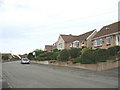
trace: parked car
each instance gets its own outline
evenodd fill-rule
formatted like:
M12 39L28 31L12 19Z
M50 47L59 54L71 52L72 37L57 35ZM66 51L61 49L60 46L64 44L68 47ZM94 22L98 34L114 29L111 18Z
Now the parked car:
M27 58L22 58L21 60L21 64L30 64L30 60Z

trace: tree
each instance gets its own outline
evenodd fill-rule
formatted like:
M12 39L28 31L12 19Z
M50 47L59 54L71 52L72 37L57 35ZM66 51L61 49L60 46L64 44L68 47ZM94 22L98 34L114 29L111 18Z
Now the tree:
M2 59L5 60L6 60L10 59L8 55L4 54L6 55L2 55Z
M28 54L27 58L31 60L34 59L35 56L34 56L32 52Z

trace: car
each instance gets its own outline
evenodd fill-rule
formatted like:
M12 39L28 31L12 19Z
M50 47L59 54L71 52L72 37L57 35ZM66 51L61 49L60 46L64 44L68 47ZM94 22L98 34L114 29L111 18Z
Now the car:
M21 64L30 64L30 60L27 58L22 58L21 60Z

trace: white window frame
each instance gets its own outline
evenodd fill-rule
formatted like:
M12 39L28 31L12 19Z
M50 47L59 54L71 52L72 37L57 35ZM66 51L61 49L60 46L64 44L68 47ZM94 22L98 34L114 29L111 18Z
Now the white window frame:
M109 36L107 37L106 38L106 44L111 44L111 37Z
M77 48L78 46L79 48L79 41L74 41L73 43L73 47Z
M59 48L62 49L62 43L59 43Z
M99 38L94 41L94 46L101 46L102 44L102 38Z
M116 45L119 45L120 47L120 35L116 35Z
M70 41L70 47L74 46L73 45L72 41L71 43Z
M97 46L97 40L94 40L94 46Z

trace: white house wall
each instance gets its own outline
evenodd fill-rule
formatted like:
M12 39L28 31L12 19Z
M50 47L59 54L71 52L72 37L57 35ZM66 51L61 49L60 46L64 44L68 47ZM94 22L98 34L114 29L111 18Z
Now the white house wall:
M64 45L65 42L61 36L59 36L57 43L57 49L59 50L63 50L65 48ZM62 44L62 48L61 49L60 44Z

